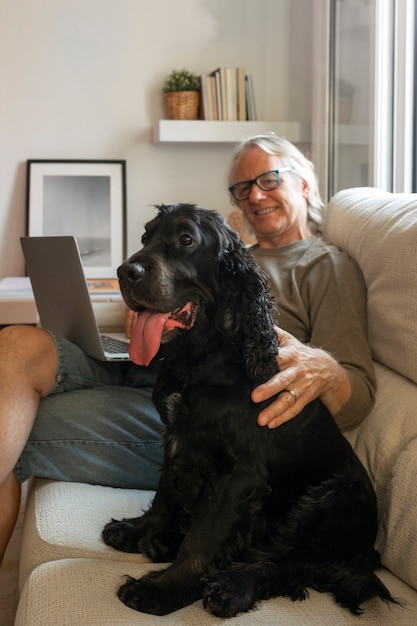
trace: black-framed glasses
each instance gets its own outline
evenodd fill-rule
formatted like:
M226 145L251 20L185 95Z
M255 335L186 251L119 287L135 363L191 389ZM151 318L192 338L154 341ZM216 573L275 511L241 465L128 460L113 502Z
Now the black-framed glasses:
M271 191L279 187L281 183L281 174L294 169L291 167L284 167L284 168L268 171L263 173L251 180L239 182L229 187L229 191L237 201L242 201L249 198L253 184L256 184L262 191Z

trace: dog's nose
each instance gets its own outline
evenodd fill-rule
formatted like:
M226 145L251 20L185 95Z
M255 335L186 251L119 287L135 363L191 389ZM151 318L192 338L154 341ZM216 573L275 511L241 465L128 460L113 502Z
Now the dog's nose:
M124 263L118 268L117 273L120 282L127 284L135 283L139 281L144 277L145 273L145 268L138 263Z

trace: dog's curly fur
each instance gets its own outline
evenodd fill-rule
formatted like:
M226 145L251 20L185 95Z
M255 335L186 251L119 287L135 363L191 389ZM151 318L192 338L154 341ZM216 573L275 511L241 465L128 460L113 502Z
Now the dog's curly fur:
M156 496L148 512L137 518L109 522L102 532L105 542L119 550L144 553L155 562L174 561L169 567L137 579L129 578L118 592L123 602L136 610L163 616L203 597L204 606L216 616L230 617L254 607L258 601L277 596L288 596L295 601L307 598L309 588L332 593L335 601L355 614L361 613L363 601L376 596L390 603L396 602L374 572L380 561L374 546L377 522L376 499L369 477L324 405L318 399L307 406L296 418L273 430L257 426L257 416L263 405L255 405L249 397L253 388L277 372L277 337L273 322L267 280L244 245L217 213L190 205L160 206L157 217L147 225L142 248L119 268L120 285L127 304L135 310L173 311L191 300L196 304L195 324L188 330L176 329L170 333L157 356L163 358L153 397L164 424L165 459Z

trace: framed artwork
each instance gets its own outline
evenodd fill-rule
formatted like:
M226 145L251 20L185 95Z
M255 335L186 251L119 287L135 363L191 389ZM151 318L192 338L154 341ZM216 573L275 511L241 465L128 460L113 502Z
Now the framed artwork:
M118 267L125 257L126 183L126 170L125 161L61 160L27 160L27 190L26 213L27 223L26 234L30 236L59 235L72 235L76 237L80 251L85 274L87 278L114 278Z

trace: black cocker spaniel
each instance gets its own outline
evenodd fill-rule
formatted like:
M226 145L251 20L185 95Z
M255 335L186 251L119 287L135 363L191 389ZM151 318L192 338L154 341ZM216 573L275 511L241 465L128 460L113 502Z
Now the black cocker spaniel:
M109 522L103 530L104 541L118 550L143 553L155 562L174 561L168 568L151 572L137 580L129 577L117 593L124 603L135 610L164 616L201 598L205 607L215 615L228 618L254 607L258 601L285 595L296 601L307 598L309 588L333 594L335 601L358 615L365 601L376 596L389 603L396 602L375 573L380 558L374 547L377 523L376 498L368 475L324 405L318 399L307 406L297 417L272 431L257 424L257 417L263 405L254 405L250 396L253 388L277 372L277 337L271 313L272 306L266 278L243 243L216 212L185 204L159 207L158 216L146 225L142 249L131 257L118 269L121 289L128 306L139 313L131 348L132 360L144 364L162 358L153 397L164 424L165 459L157 492L149 511L137 518Z

